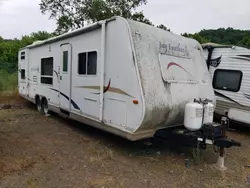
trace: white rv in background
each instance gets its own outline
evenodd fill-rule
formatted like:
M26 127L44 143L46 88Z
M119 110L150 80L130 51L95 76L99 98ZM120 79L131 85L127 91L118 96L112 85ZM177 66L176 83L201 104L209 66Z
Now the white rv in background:
M53 111L73 119L126 138L131 140L153 137L156 131L165 128L183 125L185 105L196 98L206 98L216 102L209 74L206 65L201 45L195 40L186 38L152 26L118 17L95 23L84 28L28 46L20 50L19 55L19 92L21 96L36 104L39 111L45 113ZM193 114L202 115L199 110Z
M205 59L207 59L207 65L212 79L213 85L217 99L215 113L218 115L227 115L229 119L246 124L250 124L250 49L245 48L236 46L214 44L214 43L202 44L204 49Z

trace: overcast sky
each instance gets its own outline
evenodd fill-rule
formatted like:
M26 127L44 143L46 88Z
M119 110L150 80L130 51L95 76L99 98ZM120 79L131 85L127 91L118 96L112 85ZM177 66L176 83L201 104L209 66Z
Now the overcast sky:
M174 32L179 34L186 32L192 33L197 32L204 28L209 29L209 28L230 27L241 29L246 29L250 30L250 0L208 0L210 1L200 0L148 0L148 5L141 7L144 11L145 16L149 18L154 24L164 24ZM26 35L39 30L45 30L51 32L56 29L55 21L48 19L48 16L42 15L39 8L39 4L40 0L0 0L0 36L7 38L20 38L22 35Z

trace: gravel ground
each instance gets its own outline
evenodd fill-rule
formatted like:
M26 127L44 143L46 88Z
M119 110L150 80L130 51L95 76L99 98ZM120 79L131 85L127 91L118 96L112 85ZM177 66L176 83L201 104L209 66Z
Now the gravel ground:
M46 117L38 113L32 108L16 109L0 110L0 188L79 188L83 187L98 188L107 188L111 187L120 188L126 187L137 188L146 187L159 188L184 187L210 188L214 187L218 188L222 187L243 188L250 187L250 149L250 130L246 130L239 132L229 132L228 136L242 143L242 148L231 148L226 151L226 165L228 170L223 172L216 170L213 166L217 159L217 155L211 147L201 153L202 159L199 164L195 164L192 159L192 150L175 146L171 143L161 142L154 139L137 142L130 142L126 140L76 122L64 119L56 115L50 117ZM189 165L184 164L189 159Z

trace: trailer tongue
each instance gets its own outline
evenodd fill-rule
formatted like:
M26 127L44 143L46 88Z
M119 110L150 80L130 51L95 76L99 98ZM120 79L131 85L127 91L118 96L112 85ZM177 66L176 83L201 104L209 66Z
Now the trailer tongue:
M156 132L155 137L160 138L164 140L169 140L174 142L175 143L189 147L193 147L199 145L200 149L206 149L207 144L208 145L214 145L221 148L229 148L235 146L241 146L241 144L233 140L228 138L227 136L222 133L217 132L217 130L219 130L224 129L223 125L213 124L215 125L209 124L208 125L204 125L204 126L208 126L211 131L209 134L205 133L206 130L202 129L198 131L192 132L184 128L176 128L176 127L170 130L171 129L164 129ZM216 126L216 129L214 129L214 126Z
M194 147L198 149L206 149L208 145L213 145L219 147L219 157L216 166L218 168L221 170L225 170L224 162L225 148L229 148L235 146L240 148L241 144L231 139L226 136L226 129L228 121L227 117L222 117L221 123L207 122L204 123L204 117L206 109L207 108L203 108L208 104L209 100L205 99L206 100L194 100L194 103L198 103L191 106L189 102L186 106L184 126L182 127L175 127L171 129L163 129L156 132L155 137L160 139L169 141L183 146L190 147ZM186 116L191 114L192 108L193 107L196 112L202 108L197 104L201 104L203 106L202 115L201 121L199 113L194 114L198 117L192 117L190 122L186 122L189 117ZM201 124L199 126L199 120ZM193 128L191 123L191 122L193 123ZM200 126L200 129L196 128ZM212 105L207 105L210 106Z

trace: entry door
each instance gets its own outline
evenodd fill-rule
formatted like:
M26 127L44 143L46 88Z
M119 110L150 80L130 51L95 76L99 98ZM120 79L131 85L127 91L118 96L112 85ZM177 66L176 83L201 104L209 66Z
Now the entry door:
M59 98L60 108L65 110L70 111L71 107L70 102L71 104L71 67L72 61L71 63L72 57L71 59L72 53L72 49L70 44L65 44L61 46L60 55L61 59L60 69L60 80L59 84L60 96Z

